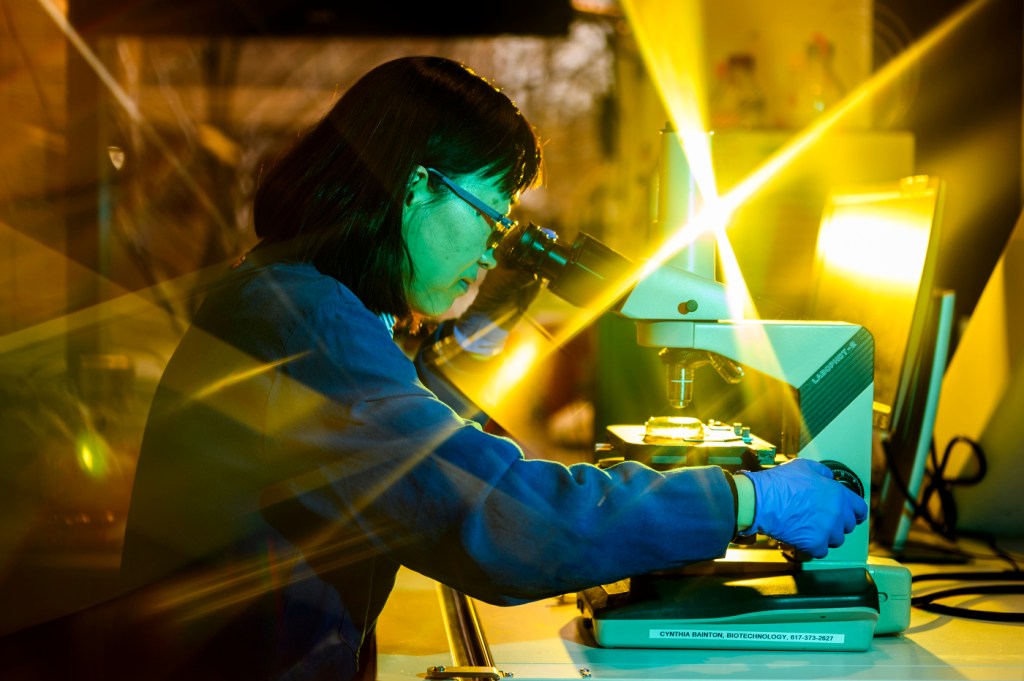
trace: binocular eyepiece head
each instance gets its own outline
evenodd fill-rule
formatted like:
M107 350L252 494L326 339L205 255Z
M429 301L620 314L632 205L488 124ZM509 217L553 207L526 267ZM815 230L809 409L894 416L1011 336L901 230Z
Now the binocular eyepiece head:
M580 233L569 247L558 243L557 236L552 230L529 223L517 225L505 236L495 251L495 258L506 266L528 271L547 281L548 289L571 304L581 307L600 306L602 296L627 275L632 265L631 261L590 235Z

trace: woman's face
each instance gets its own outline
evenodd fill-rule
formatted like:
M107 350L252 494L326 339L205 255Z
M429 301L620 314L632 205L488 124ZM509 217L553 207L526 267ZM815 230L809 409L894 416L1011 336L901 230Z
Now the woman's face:
M486 247L494 224L476 209L438 182L433 191L428 187L428 175L425 168L417 167L413 174L406 197L402 218L402 231L412 260L413 274L405 292L412 311L429 316L439 315L449 309L457 297L466 293L481 268L490 269L496 265L493 252ZM471 175L450 178L502 215L510 211L510 197L503 196L498 186L500 178Z

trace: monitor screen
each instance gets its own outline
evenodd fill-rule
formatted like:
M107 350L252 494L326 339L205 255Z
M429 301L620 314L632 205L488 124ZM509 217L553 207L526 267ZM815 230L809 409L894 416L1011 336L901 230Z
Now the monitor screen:
M817 320L850 322L863 326L873 335L875 346L874 406L875 426L887 431L899 424L911 386L913 367L921 349L933 287L943 189L942 181L928 176L915 176L885 184L837 189L831 192L826 201L816 247L815 286L810 315Z

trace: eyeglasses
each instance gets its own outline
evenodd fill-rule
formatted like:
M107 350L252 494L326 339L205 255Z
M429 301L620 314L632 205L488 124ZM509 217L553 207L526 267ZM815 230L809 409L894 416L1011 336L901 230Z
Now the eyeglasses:
M488 250L495 249L502 239L517 223L511 217L499 213L468 191L452 181L435 169L427 168L427 172L434 176L457 196L481 213L493 223L492 230L486 245Z

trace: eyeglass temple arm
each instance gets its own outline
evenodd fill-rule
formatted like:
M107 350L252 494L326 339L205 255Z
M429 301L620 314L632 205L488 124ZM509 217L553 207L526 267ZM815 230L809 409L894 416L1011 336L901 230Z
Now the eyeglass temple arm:
M515 223L512 219L499 213L453 182L440 172L432 168L427 168L428 173L434 174L447 187L462 199L486 215L491 219L507 228L513 227Z

